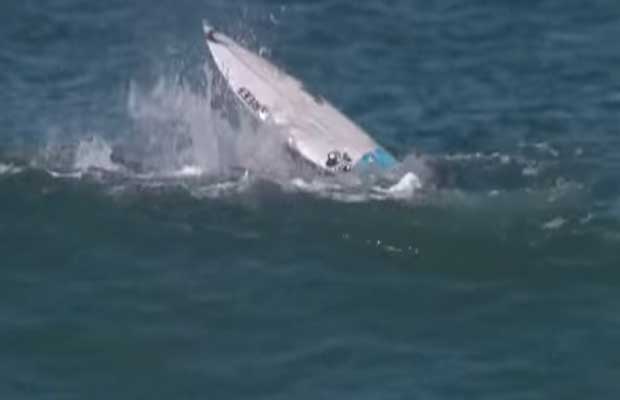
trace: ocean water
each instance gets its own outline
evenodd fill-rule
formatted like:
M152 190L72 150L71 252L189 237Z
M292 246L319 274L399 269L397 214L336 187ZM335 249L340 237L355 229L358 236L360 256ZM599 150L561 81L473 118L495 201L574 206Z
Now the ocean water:
M0 399L618 399L620 394L620 3L616 1L348 0L284 1L252 0L108 0L4 0L0 12ZM201 37L202 18L304 81L309 89L330 100L404 162L396 177L338 179L320 176L291 159L269 129L252 121L234 101L214 69ZM407 171L422 176L425 188L416 189L407 179Z

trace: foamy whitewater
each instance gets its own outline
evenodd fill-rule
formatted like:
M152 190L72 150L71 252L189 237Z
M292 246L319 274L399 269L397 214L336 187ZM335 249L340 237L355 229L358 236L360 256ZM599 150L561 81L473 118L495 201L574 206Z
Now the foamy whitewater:
M96 179L101 183L123 179L126 185L148 186L181 185L197 195L216 196L242 192L252 187L252 182L271 182L285 191L299 191L346 202L393 199L411 200L419 190L432 183L430 170L421 157L412 156L396 169L387 172L377 171L360 176L349 174L334 176L325 175L288 151L280 133L272 127L254 119L239 105L222 80L207 64L203 69L209 83L198 92L182 82L178 76L160 79L151 87L142 87L133 81L130 85L127 102L127 114L132 122L132 130L110 141L109 135L90 132L73 142L55 142L56 135L50 137L39 154L26 163L35 168L41 168L56 178ZM421 175L428 179L424 184ZM0 173L12 172L8 169Z
M176 75L159 79L148 88L131 80L126 103L126 113L131 123L131 130L117 135L89 132L72 141L58 140L59 134L55 131L31 160L20 160L28 167L47 171L52 177L66 179L93 179L103 184L113 183L115 193L119 191L119 181L132 190L136 187L183 187L198 196L215 197L241 193L252 189L254 184L272 183L285 192L299 192L343 202L356 202L388 200L422 203L437 196L496 196L504 190L514 191L515 188L503 188L503 181L493 187L493 176L503 177L508 169L521 178L521 184L515 189L529 192L544 190L553 197L557 186L569 186L577 191L579 183L567 183L563 177L557 177L557 185L542 187L536 183L550 178L537 179L560 153L545 143L521 144L524 154L511 156L496 152L489 154L476 153L427 156L414 153L404 157L400 165L388 171L374 171L361 175L353 173L330 176L323 174L287 150L283 134L253 118L239 105L221 77L206 63L204 67L204 82L196 89ZM474 193L463 193L472 179L484 179L484 188L476 187ZM24 168L5 164L0 174L23 172ZM529 148L534 150L534 157L524 155ZM542 160L535 155L549 157Z

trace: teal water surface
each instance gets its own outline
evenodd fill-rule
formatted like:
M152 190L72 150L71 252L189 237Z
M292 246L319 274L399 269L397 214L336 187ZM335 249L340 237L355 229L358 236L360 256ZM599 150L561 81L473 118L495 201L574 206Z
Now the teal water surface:
M46 2L5 0L0 6L0 349L0 399L617 399L620 394L620 138L620 3L613 1L378 1L324 0L309 2L190 0L147 2L64 0ZM309 89L330 99L402 160L420 152L433 160L428 191L404 197L370 197L367 191L334 191L305 176L309 190L298 189L295 173L257 127L235 115L229 123L211 110L235 107L214 86L217 80L202 41L202 17L303 80ZM110 157L113 148L125 148L144 171L125 175ZM229 166L250 159L257 168L241 179ZM188 163L198 163L208 176L172 172Z

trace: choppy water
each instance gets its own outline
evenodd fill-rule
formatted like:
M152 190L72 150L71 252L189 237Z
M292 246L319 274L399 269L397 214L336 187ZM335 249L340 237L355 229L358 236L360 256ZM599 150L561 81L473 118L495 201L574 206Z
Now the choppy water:
M355 399L616 399L620 394L620 50L620 3L613 1L378 1L328 0L301 2L199 0L149 1L8 0L0 6L0 399L184 398ZM311 90L324 94L406 163L390 183L322 178L291 160L268 131L240 113L211 67L202 40L202 17L305 81ZM415 191L400 177L410 168L426 177L427 189ZM423 154L430 166L422 172L417 153ZM116 151L131 168L118 165Z

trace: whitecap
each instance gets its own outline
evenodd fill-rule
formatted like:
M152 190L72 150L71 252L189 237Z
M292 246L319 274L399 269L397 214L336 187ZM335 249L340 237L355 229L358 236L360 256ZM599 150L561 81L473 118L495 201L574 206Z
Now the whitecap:
M557 230L562 228L568 221L565 219L561 217L557 217L557 218L551 220L543 224L542 227L543 230Z
M12 175L17 174L23 171L23 168L15 166L16 165L10 164L4 164L0 163L0 175Z

